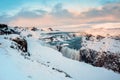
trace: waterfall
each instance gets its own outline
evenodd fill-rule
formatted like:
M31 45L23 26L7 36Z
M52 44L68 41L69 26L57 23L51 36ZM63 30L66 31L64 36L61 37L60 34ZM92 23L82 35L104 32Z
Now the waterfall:
M79 52L78 50L67 48L69 47L62 47L61 51L60 51L63 55L64 56L71 59L75 60L79 60L80 57Z

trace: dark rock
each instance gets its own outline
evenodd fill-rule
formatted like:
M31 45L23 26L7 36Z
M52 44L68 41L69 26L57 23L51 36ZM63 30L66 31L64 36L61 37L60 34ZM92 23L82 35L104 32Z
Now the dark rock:
M98 52L94 50L88 49L82 49L84 50L80 50L80 61L84 61L85 62L93 65L94 66L100 67L104 67L108 69L110 69L116 72L119 72L120 74L120 53L110 53L109 51L105 52Z
M65 74L65 78L66 77L72 78L70 75L63 71L56 68L52 68L52 69L57 71L61 73L64 73Z
M86 39L86 40L90 40L90 39L92 36L92 34L87 34L85 35Z
M100 40L106 38L100 35L98 35L97 34L96 39L100 41Z
M0 29L4 29L3 28L7 29L9 27L5 24L0 24Z
M37 31L38 29L35 27L34 26L31 30L33 31Z
M27 41L25 39L15 38L17 39L12 39L12 41L16 42L18 45L19 49L23 51L23 52L27 52Z
M53 29L52 28L48 28L48 30L53 31Z

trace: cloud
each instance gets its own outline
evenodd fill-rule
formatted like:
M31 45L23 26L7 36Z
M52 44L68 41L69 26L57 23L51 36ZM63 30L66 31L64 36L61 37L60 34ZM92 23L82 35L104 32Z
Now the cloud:
M19 11L14 17L18 18L17 17L29 18L33 18L42 17L46 15L47 11L39 9L37 10L31 10L23 9Z
M93 9L87 12L83 12L82 14L87 17L91 17L89 18L93 17L97 17L101 16L102 17L110 15L112 15L116 17L117 16L118 17L119 16L120 18L119 14L120 10L120 3L118 4L119 3L115 4L108 4L102 7L102 9Z
M104 5L105 4L116 3L120 2L120 0L106 0L102 1L104 0L99 0L100 3Z
M8 24L12 22L13 21L15 21L19 19L20 18L29 19L42 18L45 16L46 16L47 12L47 11L40 9L32 9L32 10L28 8L23 8L18 11L19 12L13 13L15 14L11 16L11 15L6 12L5 14L5 12L0 14L0 23L4 23Z
M22 26L23 24L23 26L27 25L27 26L31 25L29 26L38 25L55 25L59 24L57 25L70 24L75 23L77 22L73 21L74 15L73 13L69 12L69 10L63 8L63 6L61 3L57 4L50 10L52 11L48 11L40 9L36 8L38 9L29 9L28 7L26 8L23 7L23 8L19 10L16 14L10 17L5 17L10 15L3 15L2 18L4 18L0 21L4 23L5 22L9 23L11 26L11 24L14 25L18 25ZM0 17L1 19L1 15Z
M98 9L99 8L90 9L89 11L83 12L78 15L74 14L76 13L69 12L72 10L68 9L65 9L63 4L60 3L55 5L50 9L52 10L46 10L38 8L36 9L24 8L24 7L18 11L15 15L10 16L9 14L3 13L0 15L0 23L6 23L14 25L22 25L26 26L25 25L29 26L30 24L31 26L38 25L36 26L41 25L64 25L69 24L69 25L73 24L90 23L105 23L110 22L108 23L113 22L120 22L120 14L119 16L120 8L120 3L113 3L107 4Z
M119 16L120 10L120 3L112 3L104 5L101 9L92 9L86 12L82 12L79 16L81 16L78 18L86 19L90 19L88 20L93 19L92 23L93 22L105 22L103 21L108 22L114 21L112 22L119 21L120 23L120 14Z
M12 18L12 17L5 13L2 13L0 16L0 23L6 23L7 24Z
M62 18L72 18L73 16L73 14L66 9L64 9L62 4L61 3L57 3L59 4L56 4L52 10L52 12L50 13L53 17Z
M29 18L27 19L38 18L42 18L49 15L49 16L53 16L52 17L61 19L66 18L71 18L75 15L73 14L66 9L64 9L62 4L60 3L56 4L51 10L51 11L48 12L48 11L40 9L32 9L32 11L29 7L25 8L27 7L24 7L17 12L17 13L12 16L11 16L8 14L4 14L0 15L1 21L2 22L10 22L8 21L16 19L21 18L27 18L25 19Z
M101 23L103 24L98 24L92 25L92 28L120 28L120 23Z

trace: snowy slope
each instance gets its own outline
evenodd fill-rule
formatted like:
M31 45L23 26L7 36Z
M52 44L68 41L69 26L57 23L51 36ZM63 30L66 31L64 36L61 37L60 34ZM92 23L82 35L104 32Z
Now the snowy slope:
M100 40L97 40L96 37L91 37L94 39L90 40L86 40L84 36L83 40L83 44L82 42L83 46L82 49L86 49L84 48L89 49L91 49L99 52L103 51L107 52L108 51L112 53L120 53L120 41L118 40L117 40L110 38L106 37Z
M26 39L28 43L28 51L31 55L30 57L26 57L26 58L23 56L21 54L22 51L11 48L10 47L11 45L16 46L13 41L12 41L9 39L4 39L4 37L2 36L0 36L0 44L1 42L0 49L0 66L1 73L0 71L0 79L3 80L40 80L81 80L79 79L86 80L118 80L120 79L120 75L111 71L101 68L94 67L85 63L71 60L64 57L63 57L61 53L45 46L41 46L42 42L36 38L26 38ZM9 37L13 36L15 35L11 35ZM6 37L8 37L7 35Z

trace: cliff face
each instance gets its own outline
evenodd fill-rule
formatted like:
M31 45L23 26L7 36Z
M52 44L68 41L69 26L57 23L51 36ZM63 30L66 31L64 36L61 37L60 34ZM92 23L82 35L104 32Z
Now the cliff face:
M74 43L74 45L78 45L78 44L82 46L79 49L79 50L69 48L68 46L61 46L57 47L57 50L61 52L63 55L64 56L71 59L85 62L97 67L103 67L120 73L120 41L119 37L120 37L119 35L113 36L109 36L111 35L107 36L97 35L95 36L91 34L85 34L80 36L82 40L78 41L81 43Z
M119 35L109 36L111 35L107 36L97 35L95 36L91 34L86 34L82 39L82 48L80 50L80 61L85 61L83 62L89 63L95 66L100 67L104 67L120 73L120 38L119 40L120 35L118 34Z
M120 73L120 54L118 54L107 52L98 52L94 50L88 49L84 49L80 50L80 59L79 57L80 61L84 61L85 62L93 65L94 66L100 67L104 67L108 69L111 69L112 70Z

